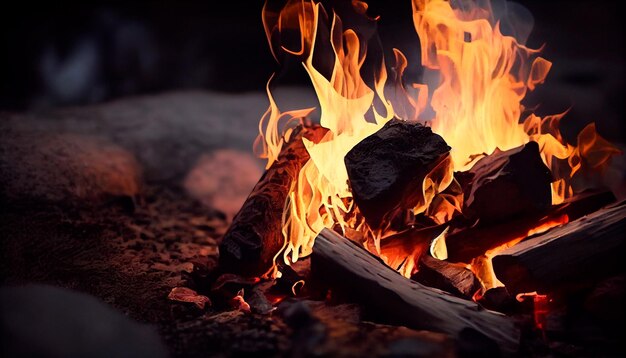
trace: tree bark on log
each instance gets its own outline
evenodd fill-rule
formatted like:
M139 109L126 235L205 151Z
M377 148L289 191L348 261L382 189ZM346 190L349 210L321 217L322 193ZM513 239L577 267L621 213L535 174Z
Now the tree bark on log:
M429 330L446 333L458 337L469 332L477 332L497 343L503 353L512 353L516 351L519 343L519 332L512 320L503 315L484 309L474 302L458 298L439 290L427 287L405 278L387 266L382 261L354 243L330 230L324 229L316 238L311 259L312 273L316 281L321 281L333 290L342 291L350 295L350 299L358 301L385 321L392 324L405 325L412 328Z
M274 258L282 248L285 240L282 233L282 217L288 193L301 168L310 158L301 137L315 137L325 129L317 127L299 127L293 133L288 143L284 146L276 160L260 179L238 213L234 218L220 245L220 255L219 259L220 271L236 274L247 277L254 277L263 275L269 271L273 265Z
M623 254L625 247L624 231L626 227L626 201L601 209L594 213L549 231L544 234L522 242L500 253L493 258L493 264L496 275L512 294L537 290L547 292L561 286L601 278L623 269Z

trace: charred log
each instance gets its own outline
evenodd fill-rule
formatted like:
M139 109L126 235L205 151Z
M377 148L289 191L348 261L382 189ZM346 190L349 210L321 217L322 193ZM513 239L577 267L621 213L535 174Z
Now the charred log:
M494 269L497 276L512 293L526 292L537 290L548 292L565 285L575 284L605 277L613 273L623 271L623 253L626 245L623 233L626 228L626 201L616 205L607 207L594 213L554 229L542 235L527 240L504 251L493 258Z
M281 230L283 212L288 193L302 166L308 161L309 157L302 140L303 136L312 137L324 129L320 127L313 128L300 128L293 133L290 140L282 150L274 164L266 171L252 191L243 206L233 220L220 245L220 268L222 272L228 272L250 277L263 275L273 266L273 259L283 246L284 238Z
M413 124L393 118L379 131L363 140L348 152L345 158L345 162L351 187L355 202L371 227L378 227L386 216L393 217L392 213L402 209L412 209L423 199L422 188L424 178L429 173L439 164L449 156L450 148L440 136L432 132L430 128L419 124Z
M428 254L424 254L420 257L419 264L419 271L411 278L414 280L427 286L437 288L455 295L470 299L481 287L480 283L472 271L465 267L465 265L457 263L452 263L434 258Z
M469 184L464 190L464 214L471 216L484 222L496 222L520 215L531 213L549 208L552 202L551 193L551 184L553 180L549 169L542 161L537 143L532 141L523 146L505 151L497 150L492 154L479 160L469 171L472 178Z
M312 274L316 280L325 282L334 291L341 291L350 295L350 299L357 301L376 314L380 319L392 324L404 325L417 329L423 329L446 333L458 338L464 332L470 331L478 333L496 343L501 351L511 353L517 350L519 339L519 333L512 320L503 315L483 309L474 302L458 298L436 289L429 288L418 283L404 278L377 258L354 243L325 228L316 239L312 256Z
M477 302L486 308L492 310L508 314L514 313L516 309L518 309L520 302L517 301L516 297L511 295L505 287L494 287L485 291L482 296L478 298Z
M616 196L609 192L591 192L581 194L547 210L540 211L501 223L493 224L480 222L475 226L467 228L460 225L456 228L451 229L446 238L446 243L448 254L448 261L469 263L474 258L484 254L488 250L499 246L517 238L527 236L529 231L543 224L567 215L570 221L578 219L582 216L593 212L614 201Z

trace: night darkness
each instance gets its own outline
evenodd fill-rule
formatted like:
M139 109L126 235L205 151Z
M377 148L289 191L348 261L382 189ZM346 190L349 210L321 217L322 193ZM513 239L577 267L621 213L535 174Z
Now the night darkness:
M0 109L18 110L100 102L131 95L145 94L193 88L227 92L262 91L269 75L278 68L270 53L261 23L262 1L237 2L228 0L217 5L210 1L139 1L135 2L98 2L87 4L76 2L48 4L22 3L3 9L1 22ZM545 1L527 0L521 2L535 17L535 26L529 41L530 46L538 47L545 43L544 56L555 63L546 84L530 96L531 101L542 104L540 112L559 112L572 106L571 116L598 121L601 129L605 121L623 127L624 64L623 27L618 2L610 1L593 2L593 6L583 1ZM418 39L412 26L409 1L369 1L371 15L380 15L379 33L388 56L393 47L400 48L414 64L419 62ZM299 73L282 73L281 83L296 85L307 83L303 71ZM418 78L420 69L414 65L411 76Z

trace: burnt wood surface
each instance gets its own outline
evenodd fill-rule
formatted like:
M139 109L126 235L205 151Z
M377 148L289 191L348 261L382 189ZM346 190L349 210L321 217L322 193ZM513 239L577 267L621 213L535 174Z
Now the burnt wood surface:
M312 128L298 127L284 147L276 160L260 179L233 220L220 245L220 267L222 271L249 277L264 275L272 268L274 258L283 247L285 239L282 232L282 219L289 190L296 179L301 168L310 158L302 140L303 135L307 132L321 131L322 127Z
M528 292L532 291L551 292L565 285L578 285L588 280L603 278L619 272L624 272L623 261L626 240L624 234L626 227L626 202L607 207L538 236L524 241L500 253L492 259L496 275L506 286L511 293Z
M450 148L440 136L432 132L429 127L396 119L392 119L388 122L377 132L363 140L352 148L345 157L345 163L353 196L358 208L372 227L378 227L386 215L391 218L396 210L411 209L417 205L422 198L422 189L423 179L435 166L448 157Z
M475 226L465 227L461 225L454 229L455 223L446 238L446 244L448 252L448 261L469 263L474 258L484 254L488 250L499 246L517 238L526 236L528 232L541 224L561 218L565 215L571 220L576 220L582 216L593 212L614 201L615 197L611 192L602 191L598 192L588 192L577 195L556 206L500 223L479 223Z
M484 309L474 302L455 297L442 291L428 287L403 277L363 248L330 230L324 229L316 238L311 259L311 269L316 281L325 282L333 291L344 292L352 299L362 304L369 311L375 312L377 317L391 323L403 325L417 329L423 329L446 333L458 338L469 331L474 332L497 343L503 353L511 354L517 350L520 337L513 320L503 315Z
M453 263L443 260L439 260L433 257L430 254L426 253L420 256L418 272L410 278L424 285L440 289L460 297L471 299L473 296L481 287L480 283L472 271L465 267L466 265L458 263Z
M532 141L520 147L505 151L497 151L477 161L467 174L472 178L464 189L464 206L463 213L484 222L496 222L546 209L551 206L551 188L552 176L549 169L542 161L537 143Z

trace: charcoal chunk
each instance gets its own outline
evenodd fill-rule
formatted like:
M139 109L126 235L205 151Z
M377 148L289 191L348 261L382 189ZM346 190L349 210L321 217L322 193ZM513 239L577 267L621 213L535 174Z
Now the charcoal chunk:
M422 198L422 183L424 178L432 169L449 155L450 148L442 137L432 132L429 127L396 119L392 119L377 132L361 141L349 151L345 158L345 163L355 203L371 227L378 227L383 221L385 215L399 209L408 209L414 207Z
M552 204L551 189L552 176L550 170L542 161L537 143L531 141L525 145L506 151L497 150L492 154L479 160L468 172L473 175L470 183L464 190L465 203L463 212L469 216L477 218L484 222L496 222L511 218L519 215L531 213L549 208Z

